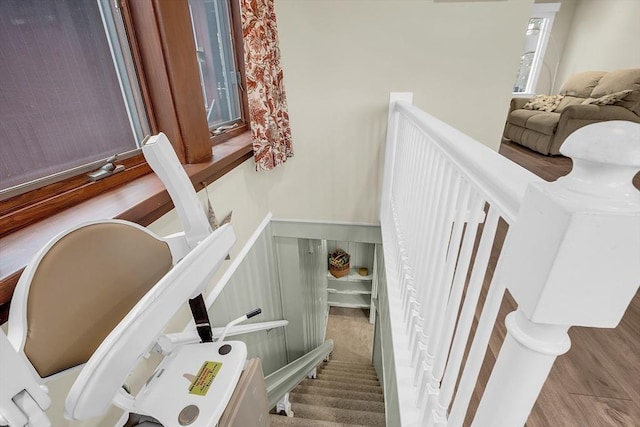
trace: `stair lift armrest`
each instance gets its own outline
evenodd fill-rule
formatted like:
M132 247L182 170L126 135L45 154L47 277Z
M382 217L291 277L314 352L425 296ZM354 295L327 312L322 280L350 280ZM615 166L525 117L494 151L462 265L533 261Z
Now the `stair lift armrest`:
M39 384L35 373L23 354L16 351L2 330L0 330L0 359L2 364L3 376L0 386L0 425L39 427L48 427L52 425L44 412L50 405L51 401L44 386Z
M167 355L174 351L177 347L188 344L193 344L202 341L196 329L194 329L178 333L164 334L159 337L154 348L155 351L163 355Z
M213 232L204 210L194 190L193 186L168 139L164 133L160 132L159 134L149 137L143 142L142 149L144 157L165 186L173 202L184 229L186 240L192 249Z

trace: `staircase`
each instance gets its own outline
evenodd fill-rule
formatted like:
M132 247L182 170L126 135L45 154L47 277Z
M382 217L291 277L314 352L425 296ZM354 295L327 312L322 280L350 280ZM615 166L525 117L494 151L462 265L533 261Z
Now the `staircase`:
M295 417L289 417L271 414L271 427L287 426L314 427L360 426L385 426L385 410L383 392L378 380L374 367L370 364L365 364L334 360L322 364L318 369L316 379L306 379L291 392L289 397Z

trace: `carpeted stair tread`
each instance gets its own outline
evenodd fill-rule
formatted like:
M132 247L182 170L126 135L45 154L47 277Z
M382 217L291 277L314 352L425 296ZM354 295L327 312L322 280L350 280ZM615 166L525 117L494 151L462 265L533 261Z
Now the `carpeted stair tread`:
M349 383L366 385L375 386L379 386L379 381L375 378L371 378L369 377L363 378L359 376L349 377L333 373L322 373L322 372L317 375L317 379L328 381L332 381L342 383Z
M357 410L364 411L376 412L384 414L385 406L384 402L377 401L348 399L336 397L313 395L301 393L291 393L290 400L295 406L295 403L301 403L326 407Z
M372 377L377 378L377 374L373 371L355 371L342 368L327 367L323 367L318 370L319 373L333 373L337 375L347 375L355 377L360 376L367 378Z
M298 393L315 394L321 396L327 396L348 399L385 402L382 393L378 393L356 392L358 391L321 387L317 387L313 385L306 385L300 384L293 391L293 393Z
M284 421L271 418L271 422L274 427L283 426L367 426L372 427L385 426L385 406L383 392L374 369L372 365L352 362L332 360L321 365L317 371L317 378L304 380L290 393L289 397L295 417ZM316 424L320 422L331 424Z
M322 368L330 368L338 370L342 370L354 372L370 372L374 373L376 372L374 367L372 366L355 366L343 365L337 364L339 365L328 363L330 364L326 364L322 365Z
M353 391L382 394L382 389L378 386L365 385L349 383L340 383L318 379L306 379L300 384L307 385L311 385L317 387L329 388L342 390Z
M344 365L353 366L372 367L371 363L354 362L352 361L337 359L331 359L328 363L329 363L333 365Z
M327 367L333 367L331 368L362 372L360 371L371 372L375 372L375 368L371 365L358 364L340 363L336 363L332 361L322 366Z
M331 408L301 403L296 403L294 410L295 416L299 418L303 418L328 421L350 424L371 426L378 427L385 427L385 415L382 413L345 409Z
M274 427L278 427L282 426L286 427L290 426L297 427L360 427L360 426L334 422L321 420L293 417L289 417L281 415L270 414L270 426Z

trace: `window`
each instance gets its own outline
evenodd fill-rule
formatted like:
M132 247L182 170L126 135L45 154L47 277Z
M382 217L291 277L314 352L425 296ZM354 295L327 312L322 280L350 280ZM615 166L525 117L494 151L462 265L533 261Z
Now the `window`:
M244 69L237 59L243 57L239 4L230 0L178 0L165 1L120 0L1 0L0 5L0 76L3 82L0 88L0 235L4 235L148 173L150 169L137 149L145 134L161 132L167 133L182 163L200 163L212 160L212 146L249 129L244 119L247 102L243 89ZM87 178L87 172L96 169L116 153L124 171L95 182ZM197 35L200 44L195 48L196 20L206 24ZM204 179L219 177L222 172L216 171ZM198 61L197 50L203 50L201 66Z
M233 40L231 13L227 0L189 0L189 4L197 55L200 80L208 124L213 133L220 133L226 128L232 127L242 118L240 85L241 79L241 74L238 70Z
M8 196L61 178L61 174L78 174L77 168L83 166L82 170L97 168L106 158L136 150L149 129L129 50L121 47L127 43L122 22L114 16L113 3L108 0L74 2L65 0L9 0L0 2L0 76L2 83L0 102L0 160L1 164L0 189Z
M543 65L543 60L550 37L551 30L555 16L560 7L560 3L547 3L545 4L534 4L534 8L533 13L526 30L525 42L522 54L520 60L520 64L513 90L514 94L533 94Z

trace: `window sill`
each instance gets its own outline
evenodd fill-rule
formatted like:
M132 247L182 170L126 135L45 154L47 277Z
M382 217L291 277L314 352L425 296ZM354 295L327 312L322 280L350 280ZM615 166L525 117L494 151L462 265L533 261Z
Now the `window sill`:
M79 223L93 220L115 218L131 221L146 226L174 208L173 204L164 186L154 174L147 174L31 225L0 238L0 324L7 320L9 302L22 271L38 250L59 233ZM213 158L209 161L202 163L185 165L186 172L197 190L203 189L203 183L210 184L252 156L251 132L246 132L215 146Z

